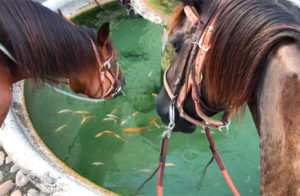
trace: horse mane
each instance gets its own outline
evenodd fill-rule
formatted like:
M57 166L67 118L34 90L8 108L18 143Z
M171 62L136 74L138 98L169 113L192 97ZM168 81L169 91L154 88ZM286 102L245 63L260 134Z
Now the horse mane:
M224 109L233 108L237 111L247 103L256 87L267 61L269 56L280 43L287 41L299 42L300 36L300 25L299 8L285 0L229 0L220 8L218 17L211 43L211 48L206 59L205 64L204 81L206 89L206 95L208 100L211 104L223 107ZM199 2L195 0L181 0L186 4L200 7L203 2ZM183 6L181 6L175 16L177 16L177 21L183 21ZM178 24L174 22L169 26L173 28Z
M295 13L291 12L287 7L277 1L253 0L235 0L229 2L222 7L220 11L212 40L212 48L208 55L205 67L205 83L207 90L208 99L211 103L222 106L225 108L233 108L237 109L246 104L249 99L256 88L262 72L267 62L269 54L281 43L286 40L299 42L300 36L300 23L299 19L295 17Z
M44 81L57 82L59 78L72 73L77 73L86 68L82 65L95 66L95 56L89 38L95 41L96 37L95 30L78 26L74 26L65 21L57 14L35 2L27 0L0 0L0 43L4 45L10 52L15 59L17 63L6 63L14 75L26 72L32 76L34 81L39 83ZM2 59L7 59L2 55Z

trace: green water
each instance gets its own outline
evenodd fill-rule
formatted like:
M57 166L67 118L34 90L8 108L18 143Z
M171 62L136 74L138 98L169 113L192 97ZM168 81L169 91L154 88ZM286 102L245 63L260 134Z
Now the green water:
M119 53L120 58L119 63L126 78L125 96L119 97L117 99L95 104L73 99L55 92L49 87L39 90L35 89L30 82L26 82L25 89L25 96L28 109L33 124L46 145L62 160L81 175L106 188L122 195L133 195L138 187L151 173L140 172L140 170L154 170L157 166L161 143L162 130L148 123L157 116L155 109L155 98L151 93L158 93L161 87L160 54L161 37L162 31L161 27L139 18L127 18L123 15L115 14L112 18L106 10L104 20L111 20L112 39ZM176 165L165 169L164 192L165 196L184 195L231 195L231 192L225 182L215 162L209 167L201 185L201 174L206 164L211 159L211 154L205 134L199 129L192 134L175 133L170 137L167 161ZM230 127L230 133L226 136L219 133L215 130L213 136L217 147L227 168L228 172L236 186L242 195L259 195L259 140L250 114L247 110L244 120L238 123L233 122ZM156 177L141 190L140 195L156 195ZM80 125L84 115L68 113L58 114L61 109L70 109L74 111L89 111L85 116L93 116L85 124ZM113 131L124 138L125 142L110 135L104 135L96 139L95 135L105 130ZM98 22L104 15L95 11L93 16L84 16L94 22L98 27L104 21ZM123 129L128 128L143 127L148 126L148 130L133 134L124 133ZM112 110L116 111L115 115L119 117L116 121L103 121ZM68 126L56 133L54 131L63 124ZM92 165L96 162L105 163L99 166ZM158 124L163 127L162 121L157 120ZM117 9L116 5L111 5L113 9ZM138 111L136 116L131 115Z

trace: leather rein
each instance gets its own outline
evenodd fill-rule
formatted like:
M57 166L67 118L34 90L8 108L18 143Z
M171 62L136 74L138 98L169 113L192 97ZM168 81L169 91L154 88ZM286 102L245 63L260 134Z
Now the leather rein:
M218 121L211 118L204 114L203 107L211 111L215 111L204 104L201 99L201 86L203 77L202 75L205 59L210 48L210 42L217 19L216 15L217 15L220 7L224 4L226 0L216 0L210 2L210 4L204 9L201 17L198 16L193 7L187 6L184 7L184 11L187 17L190 21L196 27L193 39L196 38L193 42L194 43L187 46L186 51L191 55L185 54L187 60L183 66L178 72L176 70L176 76L180 76L175 81L175 89L173 92L168 81L168 73L170 66L166 69L164 76L164 86L171 101L169 112L169 119L170 121L166 131L164 132L159 160L159 164L157 168L149 178L139 187L138 191L153 177L156 172L158 172L157 190L157 196L163 196L163 180L165 164L167 152L168 140L175 126L175 108L176 106L180 114L180 117L185 119L193 124L203 127L207 136L213 156L217 163L225 180L235 196L239 196L239 193L235 187L228 174L211 136L209 128L216 128L220 130L224 128L228 131L231 117L234 111L225 111L222 120ZM204 122L197 120L186 113L183 108L184 103L190 92L198 115ZM184 75L186 76L184 81Z

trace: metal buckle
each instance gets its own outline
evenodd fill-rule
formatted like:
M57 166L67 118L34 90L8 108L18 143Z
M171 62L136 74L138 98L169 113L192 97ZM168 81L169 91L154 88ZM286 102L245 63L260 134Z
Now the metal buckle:
M110 63L112 59L114 54L112 53L111 57L106 61L104 63L104 67L107 67L109 70L111 67L111 63Z
M212 26L208 26L204 31L202 34L201 38L200 38L199 42L192 42L197 45L198 45L199 48L205 52L208 52L210 50L211 46L207 47L203 46L204 42L203 44L204 37L206 36L207 31L211 31L209 32L213 31L213 27ZM193 34L193 38L194 37L198 38L197 35Z
M167 130L165 131L164 132L162 135L163 138L170 138L171 133L175 126L175 105L173 101L170 103L169 112L169 123L167 127Z
M220 133L224 135L228 135L229 131L229 126L231 122L230 120L228 123L227 123L223 126L219 126L218 129Z

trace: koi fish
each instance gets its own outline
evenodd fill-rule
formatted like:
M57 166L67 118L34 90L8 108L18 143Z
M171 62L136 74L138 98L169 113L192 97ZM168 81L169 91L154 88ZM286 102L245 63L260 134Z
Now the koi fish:
M155 93L150 94L154 97L157 97L159 95Z
M152 171L148 169L142 169L138 171L141 173L150 173Z
M113 121L116 125L117 120L113 118L105 118L101 121Z
M175 164L173 163L165 163L165 167L175 167Z
M156 122L158 118L159 117L156 117L152 119L149 124L151 124L152 126L152 124L158 128L159 130L161 128Z
M59 111L58 110L58 114L69 113L73 113L75 112L70 109L64 109Z
M119 108L120 107L116 107L116 108L112 110L110 114L114 114L113 115L118 112Z
M60 131L68 126L66 123L65 125L63 125L57 128L54 132L55 133L61 132Z
M90 118L94 118L94 116L87 116L83 118L80 124L81 125L86 124L84 123L88 123L87 122Z
M126 119L121 121L120 125L122 126L128 122L129 118Z
M148 75L148 77L151 77L153 72L154 71L150 71Z
M134 117L140 112L135 112L131 115Z
M127 128L123 130L124 132L129 133L137 133L141 131L149 129L146 127L140 127L138 128Z
M101 166L106 165L102 162L93 162L92 165L97 166Z
M105 130L105 131L99 133L95 135L95 138L98 138L105 134L113 135L114 137L125 142L125 139L121 137L121 136L116 133L112 131Z
M75 111L75 114L82 115L90 114L90 112L86 111Z
M107 114L106 116L110 118L116 119L120 119L120 118L112 114Z

